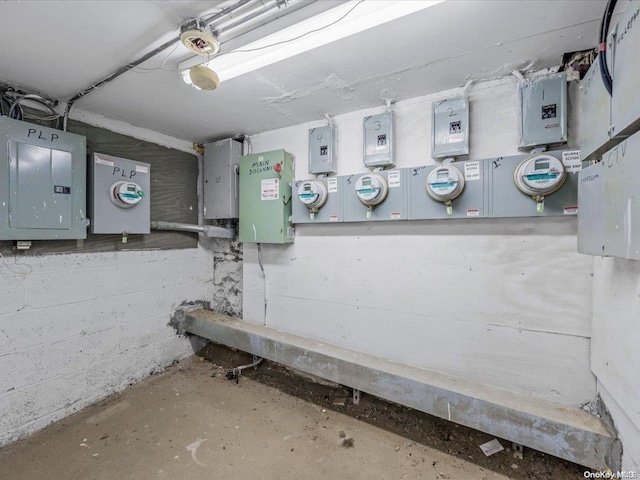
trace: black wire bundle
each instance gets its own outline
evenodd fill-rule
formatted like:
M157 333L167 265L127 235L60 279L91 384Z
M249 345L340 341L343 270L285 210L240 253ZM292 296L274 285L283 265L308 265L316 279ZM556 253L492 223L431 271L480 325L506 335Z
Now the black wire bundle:
M600 42L599 47L600 57L600 71L603 83L610 96L612 96L612 78L608 66L606 53L607 45L607 36L609 29L613 12L616 6L617 0L609 0L606 7L605 12L602 19L600 33Z

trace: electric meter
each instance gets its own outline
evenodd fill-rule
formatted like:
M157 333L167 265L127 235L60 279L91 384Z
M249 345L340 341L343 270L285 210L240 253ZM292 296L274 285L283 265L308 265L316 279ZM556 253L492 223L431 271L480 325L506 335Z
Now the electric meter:
M310 218L314 220L316 212L326 203L328 196L328 190L324 183L316 180L309 180L301 183L298 189L298 196L300 200L310 211Z
M110 189L111 195L111 201L117 206L123 208L131 208L139 203L144 197L144 193L139 185L133 182L125 181L120 181L111 185Z
M514 179L516 185L519 190L525 194L530 195L537 203L537 208L538 212L544 211L544 196L553 193L562 187L566 178L566 172L563 163L554 156L542 154L529 157L522 161L515 170Z
M371 213L374 207L380 204L386 199L388 192L388 184L386 180L382 175L375 173L371 173L360 176L358 179L355 186L355 190L359 200L368 207L367 218L371 218Z
M428 195L435 200L444 203L447 208L447 214L452 216L452 201L462 193L465 185L464 177L461 171L456 167L449 165L434 168L429 174L425 182L425 188Z

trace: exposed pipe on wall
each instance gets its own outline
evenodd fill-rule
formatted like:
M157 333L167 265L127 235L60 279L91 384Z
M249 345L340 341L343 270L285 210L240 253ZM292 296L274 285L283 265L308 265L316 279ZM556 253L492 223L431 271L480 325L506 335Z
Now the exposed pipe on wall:
M198 225L182 223L172 222L151 221L151 230L177 231L181 231L199 233L204 235L209 238L226 238L230 239L234 238L236 233L234 228L230 227L230 223L227 227L223 227L212 225Z

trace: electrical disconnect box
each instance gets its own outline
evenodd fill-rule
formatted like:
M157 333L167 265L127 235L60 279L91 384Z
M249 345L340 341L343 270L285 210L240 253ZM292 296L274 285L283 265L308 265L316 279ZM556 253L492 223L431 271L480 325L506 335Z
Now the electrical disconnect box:
M292 185L294 174L293 156L282 149L240 157L240 198L239 241L246 243L289 243L294 241L294 231L290 221L292 213Z
M566 74L563 73L543 78L520 82L518 90L519 112L519 147L523 148L567 142L567 95Z
M410 183L409 220L428 219L469 218L478 218L487 216L488 193L487 170L488 162L476 161L468 161L442 165L436 165L416 167L407 169Z
M491 173L489 188L489 206L492 217L518 217L541 216L574 215L578 213L577 193L578 173L582 168L580 151L553 151L535 155L523 155L488 159L488 168Z
M618 138L616 143L640 130L640 97L638 93L638 80L640 76L640 27L638 18L640 14L640 0L632 0L618 22L616 30L614 54L612 73L613 77L613 94L611 102L612 135Z
M469 153L469 102L467 96L460 96L439 101L432 103L432 157L436 159L466 155Z
M239 217L239 165L243 147L242 143L232 139L227 139L213 143L206 144L204 148L204 162L203 166L204 186L203 198L204 202L204 219L233 219Z
M381 114L365 117L363 121L364 131L364 158L363 162L366 167L371 167L392 166L395 164L394 155L394 120L392 112L386 112Z
M337 172L336 157L336 132L333 124L321 127L313 128L309 130L309 174L329 174Z
M598 256L613 256L640 261L640 193L638 189L638 178L640 178L640 132L632 136L603 155L602 161L586 168L579 173L579 188L580 214L578 218L578 249L580 253Z
M0 240L79 239L87 237L86 202L86 137L11 119L3 115L0 119L0 136L3 146L0 150Z
M91 232L95 234L120 234L126 237L129 234L150 234L150 164L98 153L89 155L89 202L91 225Z
M598 157L606 151L605 145L609 140L609 129L611 122L611 99L602 81L600 70L600 56L599 54L580 83L580 91L581 97L580 108L581 122L580 126L581 134L581 148L584 159L589 159Z
M408 192L407 169L397 169L393 170L387 170L376 173L356 174L343 177L343 190L344 214L345 222L373 221L388 220L406 220L408 215Z
M293 182L293 223L317 223L340 222L344 221L343 217L342 194L344 193L343 182L344 177L324 177L311 180L298 180Z

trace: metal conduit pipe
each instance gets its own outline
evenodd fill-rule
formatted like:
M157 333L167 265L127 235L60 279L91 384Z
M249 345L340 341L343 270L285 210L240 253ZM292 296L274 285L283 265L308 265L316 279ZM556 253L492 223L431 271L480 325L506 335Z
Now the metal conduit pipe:
M151 221L151 229L154 230L177 231L182 231L200 233L209 238L226 238L230 239L234 238L236 233L234 228L228 227L223 227L212 225L198 225L182 223L172 222Z

